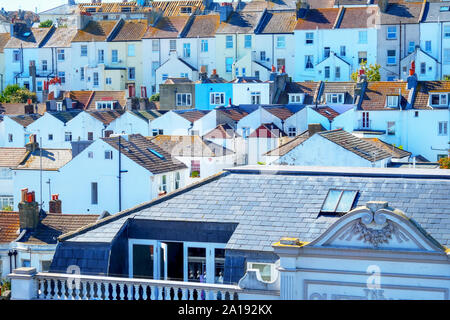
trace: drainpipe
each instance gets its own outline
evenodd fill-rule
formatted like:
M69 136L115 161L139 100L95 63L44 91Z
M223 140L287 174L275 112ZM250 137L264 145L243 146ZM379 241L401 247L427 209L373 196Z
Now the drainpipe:
M119 153L119 177L118 175L119 183L119 213L121 210L121 172L122 174L121 165L121 137L119 134L119 140L118 138L119 144L119 149L118 147Z

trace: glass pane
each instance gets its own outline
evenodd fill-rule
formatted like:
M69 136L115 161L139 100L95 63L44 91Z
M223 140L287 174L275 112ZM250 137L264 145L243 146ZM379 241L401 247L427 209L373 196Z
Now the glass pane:
M335 190L330 190L328 194L327 198L326 198L322 208L322 211L329 212L335 212L335 209L341 193L341 191Z
M133 245L133 277L138 278L144 278L153 279L154 277L153 270L154 272L154 247L151 245Z
M224 268L225 260L225 249L215 249L215 283L223 283Z
M344 191L342 195L341 199L338 206L336 210L336 212L345 213L349 211L350 211L354 201L356 195L356 191Z
M197 248L189 247L188 250L188 281L195 282L206 282L207 273L206 272L206 248Z
M271 282L272 279L271 266L270 264L266 264L252 263L251 266L252 269L256 269L259 270L262 280L266 282Z

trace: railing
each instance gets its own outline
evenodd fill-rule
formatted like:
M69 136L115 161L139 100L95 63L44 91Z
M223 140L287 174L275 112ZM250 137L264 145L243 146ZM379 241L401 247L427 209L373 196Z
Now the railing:
M364 121L360 119L359 121L358 119L358 129L371 129L372 127L372 120L366 120Z
M130 278L108 277L90 276L71 274L37 273L35 276L36 285L35 289L37 292L35 298L43 300L237 300L242 289L237 286L231 285L224 285L201 283L193 283L177 281L168 281Z

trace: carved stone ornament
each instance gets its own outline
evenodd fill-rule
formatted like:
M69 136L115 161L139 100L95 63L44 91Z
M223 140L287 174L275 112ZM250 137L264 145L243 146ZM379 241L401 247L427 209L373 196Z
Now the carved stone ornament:
M394 236L399 243L409 240L401 230L390 220L382 213L386 212L390 212L386 209L377 207L367 206L368 207L363 209L363 214L360 219L355 220L351 225L339 238L340 240L350 241L357 235L357 240L361 240L366 243L369 243L377 248L384 243L389 243Z

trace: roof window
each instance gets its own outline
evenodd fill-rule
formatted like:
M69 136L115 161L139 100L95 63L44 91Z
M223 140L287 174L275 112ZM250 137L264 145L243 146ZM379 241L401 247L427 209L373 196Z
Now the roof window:
M393 108L397 108L399 103L399 96L395 95L391 95L393 96L387 96L386 101L386 107Z
M330 189L324 202L321 209L321 214L344 214L351 210L357 194L359 192L352 190L344 190Z
M163 160L166 160L166 158L162 155L153 149L149 148L147 148L147 150L155 155L159 158Z

